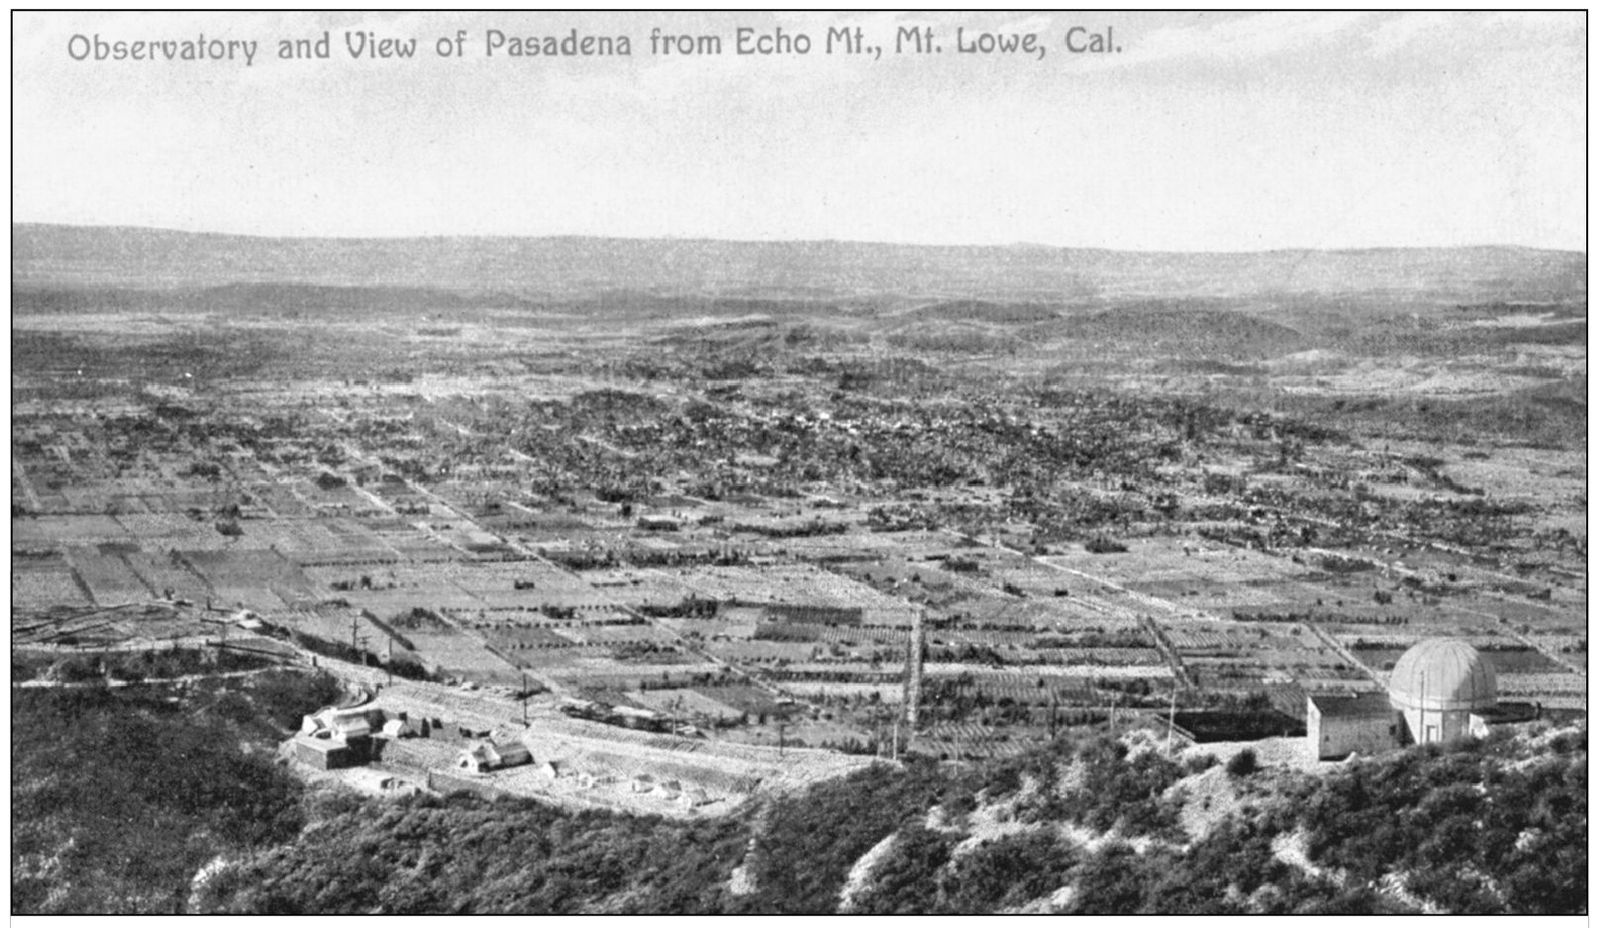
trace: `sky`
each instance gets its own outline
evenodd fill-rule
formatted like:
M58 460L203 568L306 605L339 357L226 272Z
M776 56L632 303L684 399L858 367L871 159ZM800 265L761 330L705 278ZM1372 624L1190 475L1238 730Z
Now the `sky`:
M907 13L835 14L529 13L212 13L13 14L13 220L288 236L591 235L762 240L829 239L929 244L1036 244L1159 251L1197 251L1501 244L1584 250L1586 225L1584 14L1352 13ZM94 60L93 43L196 40L257 41L254 61ZM629 38L629 57L487 56L486 35L564 37L571 34ZM808 54L736 55L737 31L809 36ZM352 58L347 32L418 40L414 59ZM961 53L959 29L967 36L1033 35L1045 54ZM654 54L653 29L663 34L719 36L721 55ZM330 59L279 60L278 40L320 37L330 32ZM867 52L826 54L826 34L833 27L861 28ZM893 51L899 28L930 29L939 52ZM1078 25L1077 44L1107 33L1121 52L1072 54L1066 37Z

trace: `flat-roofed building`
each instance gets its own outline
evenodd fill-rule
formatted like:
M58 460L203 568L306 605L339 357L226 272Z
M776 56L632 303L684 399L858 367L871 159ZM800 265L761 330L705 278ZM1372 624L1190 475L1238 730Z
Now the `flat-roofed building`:
M316 769L325 770L337 769L359 765L364 761L358 751L343 739L313 737L299 734L293 741L293 747L297 760Z
M1307 739L1313 756L1319 759L1339 759L1354 754L1367 755L1395 749L1401 745L1403 728L1400 712L1392 704L1388 695L1380 693L1309 695L1307 699Z

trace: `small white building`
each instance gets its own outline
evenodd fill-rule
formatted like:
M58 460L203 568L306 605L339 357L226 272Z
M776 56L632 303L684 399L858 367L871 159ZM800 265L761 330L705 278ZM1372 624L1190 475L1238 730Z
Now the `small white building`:
M1384 693L1311 694L1307 700L1307 740L1312 755L1318 759L1342 759L1352 754L1367 755L1396 749L1402 745L1403 727L1399 712Z
M458 759L457 766L461 769L482 773L530 763L532 759L529 749L521 742L511 742L497 743L487 740L462 752Z
M301 733L311 735L321 731L326 731L339 738L361 737L370 735L384 725L386 720L384 711L370 707L359 707L342 709L334 707L326 707L313 714L304 716L301 728Z

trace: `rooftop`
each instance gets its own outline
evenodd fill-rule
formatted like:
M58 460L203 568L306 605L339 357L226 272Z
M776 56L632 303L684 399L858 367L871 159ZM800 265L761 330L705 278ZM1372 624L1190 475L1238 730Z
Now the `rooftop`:
M1325 718L1355 718L1362 717L1373 718L1393 715L1396 711L1387 694L1374 692L1364 693L1330 695L1309 695L1309 699Z

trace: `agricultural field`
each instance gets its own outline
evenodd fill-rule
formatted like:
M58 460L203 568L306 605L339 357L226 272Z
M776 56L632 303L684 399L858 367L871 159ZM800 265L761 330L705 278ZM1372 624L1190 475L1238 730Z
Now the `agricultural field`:
M1003 302L868 291L767 298L604 291L580 297L526 293L471 310L446 291L327 292L295 283L218 294L206 289L150 293L126 313L123 290L30 290L14 309L12 607L29 623L53 610L196 608L216 618L242 610L356 664L403 660L439 685L521 688L652 711L659 725L701 727L709 740L879 750L907 694L911 655L925 662L918 724L900 736L939 757L999 756L1063 724L1147 727L1174 705L1203 719L1283 713L1298 729L1305 693L1376 690L1404 649L1429 636L1463 638L1492 657L1510 699L1581 707L1588 653L1582 347L1556 328L1494 323L1519 317L1451 293L1440 302L1367 304L1368 331L1342 332L1356 305L1294 299L1255 304L1080 302L1016 292ZM1498 376L1468 405L1481 373L1430 343L1437 326L1476 345ZM396 302L451 318L434 337L380 309Z

